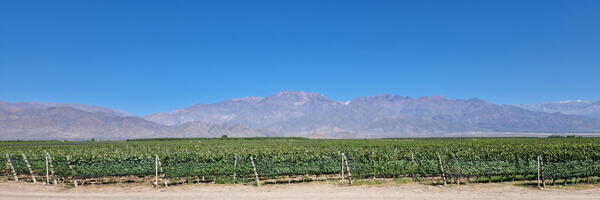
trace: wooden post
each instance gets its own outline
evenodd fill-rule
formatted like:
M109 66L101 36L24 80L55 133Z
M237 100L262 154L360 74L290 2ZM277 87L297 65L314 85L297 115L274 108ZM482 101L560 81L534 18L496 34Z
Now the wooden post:
M341 178L342 182L340 183L344 184L344 153L341 153L341 159L342 157L341 162L342 160L341 165Z
M159 157L157 155L158 165L160 169L161 175L161 177L163 180L165 187L168 187L168 182L164 173L161 161Z
M542 189L542 186L539 184L541 184L540 175L540 155L538 155L538 188Z
M344 158L346 166L347 171L349 178L348 177L349 181L349 184L352 184L351 174L349 165L348 164L347 158L344 154Z
M70 156L68 154L67 157L66 156L68 163L69 167L71 171L71 175L73 180L74 186L75 187L79 186L78 185L77 182L75 178L75 173L70 160Z
M540 155L540 160L541 176L542 182L542 186L544 189L546 185L545 182L544 169L543 156Z
M251 157L250 155L251 162L253 169L254 173L257 186L259 186L259 179L256 169L253 159L252 155Z
M6 155L7 161L11 170L15 181L18 181L18 177L15 170L14 171L14 166L12 164L10 160L10 158L8 153L6 153Z
M442 178L444 186L446 186L447 185L446 180L445 173L443 169L442 161L440 156L438 153L437 157L438 157L439 166L441 173Z
M49 174L48 159L48 153L46 152L45 151L46 155L46 185L50 184L49 183Z
M27 166L32 178L33 183L36 183L36 179L34 175L33 170L32 170L30 165L27 159L27 158L23 152L22 154L23 158Z
M159 156L155 155L155 179L154 186L157 187L158 183L158 157Z
M341 156L341 152L339 150L338 152L338 156ZM338 176L342 177L342 175L343 174L339 173Z
M234 172L233 179L236 180L237 173L236 169L237 163L237 153L235 154L234 163Z
M51 155L48 153L47 152L48 161L50 169L51 174L53 179L53 185L57 185L56 175L55 175L53 167Z
M414 155L412 151L411 152L411 168L415 169L414 168ZM414 170L411 170L412 173L411 173L413 181L416 179L416 173L415 175Z

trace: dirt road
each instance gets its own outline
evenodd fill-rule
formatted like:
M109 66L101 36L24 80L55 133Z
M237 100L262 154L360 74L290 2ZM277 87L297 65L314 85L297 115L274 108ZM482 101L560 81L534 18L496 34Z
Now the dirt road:
M264 199L396 199L521 199L600 199L600 186L596 185L577 186L566 189L557 188L540 190L530 187L515 186L508 184L477 184L442 187L412 183L399 185L392 184L368 186L342 186L332 183L310 183L286 185L268 185L259 187L239 185L226 185L204 184L186 185L156 188L150 185L138 184L114 184L68 188L61 186L45 186L41 184L4 182L0 186L0 199L78 199L162 199L220 199L231 200Z

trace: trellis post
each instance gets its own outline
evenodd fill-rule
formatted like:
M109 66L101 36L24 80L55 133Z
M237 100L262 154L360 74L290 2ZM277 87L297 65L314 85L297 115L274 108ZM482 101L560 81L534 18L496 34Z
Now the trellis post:
M540 162L541 174L542 186L544 189L546 185L545 183L544 168L543 156L540 155Z
M158 155L154 155L154 172L155 170L154 177L154 187L158 186Z
M46 185L50 184L49 183L49 165L48 154L49 153L45 152L46 154L45 159L46 157Z
M344 184L344 153L341 153L341 180L342 182L340 183Z
M338 152L338 156L341 156L341 152L339 150ZM341 177L342 177L342 174L341 173L337 174Z
M412 151L411 152L411 169L412 167L411 173L413 181L414 181L416 177L415 178L416 174L414 172L414 155Z
M36 183L36 179L34 175L33 171L27 159L27 158L23 152L22 154L23 158L27 166L32 178L33 183Z
M250 155L251 162L253 169L254 173L257 186L259 186L259 179L256 169L253 159L252 155L251 157Z
M75 178L75 173L70 160L70 156L68 154L67 157L66 156L68 163L69 167L71 171L71 175L73 180L74 186L75 187L79 186L78 185L77 182Z
M352 180L351 175L350 168L348 164L348 160L346 156L347 155L343 155L346 166L347 171L349 178L348 177L349 181L349 184L353 185L352 184Z
M237 163L237 153L235 154L234 163L234 172L233 179L236 180L237 173L236 169Z
M440 156L438 153L437 157L438 157L439 166L441 173L442 178L444 186L448 185L447 184L446 181L446 177L445 173L443 169L442 161Z
M161 177L163 180L165 188L166 187L168 187L168 182L166 178L165 173L164 173L162 164L160 158L157 156L158 165L161 173Z
M46 154L47 156L50 169L50 172L52 176L53 180L53 185L57 185L56 175L55 175L53 167L51 155L47 152Z
M537 180L538 184L538 188L542 189L541 188L541 184L540 175L540 155L537 156L538 166L537 165L538 169L538 173L537 176L538 182Z
M18 177L14 168L11 161L10 162L10 157L8 153L6 153L6 155L7 161L11 170L15 181L18 181Z

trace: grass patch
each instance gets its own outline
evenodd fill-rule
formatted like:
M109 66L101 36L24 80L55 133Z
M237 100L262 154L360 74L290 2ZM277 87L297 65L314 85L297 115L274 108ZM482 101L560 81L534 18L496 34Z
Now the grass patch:
M490 177L486 176L481 176L479 179L479 183L486 183L491 182L495 183L506 182L511 182L513 181L513 177L511 176L503 176L505 177L499 176L492 176L490 182ZM537 176L535 175L526 175L525 177L522 175L516 175L514 179L515 182L520 182L524 180L529 181L537 181ZM478 179L474 178L469 180L470 183L476 183Z
M405 178L396 178L398 179L394 179L394 183L399 184L405 184L413 182L411 179Z
M553 185L546 184L546 188L548 189L567 190L581 190L594 188L598 188L598 186L593 184L569 184L566 186L563 184L558 184L555 186L551 186ZM536 185L535 185L536 187L538 186Z
M387 183L386 181L382 180L355 180L354 182L353 180L353 185L379 185Z
M75 187L74 184L70 183L71 184L65 183L67 184L63 184L64 187L68 189L74 188Z

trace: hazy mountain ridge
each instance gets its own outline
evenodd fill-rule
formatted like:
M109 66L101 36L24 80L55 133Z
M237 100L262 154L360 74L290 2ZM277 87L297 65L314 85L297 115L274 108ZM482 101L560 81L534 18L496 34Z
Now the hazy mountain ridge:
M10 109L0 108L0 140L44 140L51 139L86 140L94 138L104 140L121 140L137 138L180 137L219 137L224 134L236 137L253 137L280 136L276 133L268 130L259 130L251 129L243 125L217 124L211 124L198 122L188 123L176 127L161 125L146 120L139 117L121 117L102 112L89 112L68 107L50 107L48 108L40 108Z
M113 110L106 108L93 108L80 104L62 104L58 107L50 107L55 104L29 102L25 103L8 103L0 101L0 139L72 139L77 140L94 138L107 140L121 140L133 138L174 137L219 137L224 134L233 137L293 136L316 138L370 138L393 137L427 137L447 135L464 135L480 132L492 132L499 136L507 132L529 132L560 133L589 132L600 133L600 120L583 116L558 113L550 113L527 110L518 106L499 105L475 98L466 100L451 100L439 95L415 98L387 94L354 98L352 101L345 103L332 100L322 95L314 93L288 91L265 97L249 97L234 99L212 104L196 104L188 108L177 109L168 113L158 113L144 117L128 116L119 116L101 110ZM599 102L591 102L592 106Z
M162 124L172 125L175 118L179 124L191 121L201 121L236 124L241 123L247 124L252 128L264 128L276 131L288 136L309 135L331 135L335 133L350 133L357 137L395 137L418 136L435 136L447 133L476 132L484 131L495 132L600 132L600 120L592 119L581 116L535 112L513 106L493 104L476 98L465 100L452 100L439 96L413 98L387 94L355 98L347 104L331 100L321 94L288 91L265 97L248 97L253 101L231 100L213 104L197 104L189 108L176 110L168 114L164 113L147 116L146 119Z
M351 103L346 106L329 111L310 114L302 117L290 119L267 128L272 129L291 136L296 133L300 133L311 132L309 133L331 134L337 132L359 133L356 136L360 138L369 137L384 137L401 136L405 137L412 136L431 136L449 132L462 131L468 131L466 127L460 125L448 124L444 122L438 122L431 120L425 120L405 115L393 110L385 108L379 108L373 105L358 103Z
M189 138L198 137L221 137L222 135L226 135L230 137L277 137L282 135L274 131L263 129L253 129L249 128L243 124L232 125L228 124L212 124L201 122L189 122L173 128L174 129L168 133L168 137L191 137Z
M423 97L415 99L408 97L385 95L377 95L379 96L355 98L352 103L362 102L379 107L389 108L397 111L402 114L413 117L425 120L442 121L463 125L469 130L483 131L518 132L591 132L598 131L599 125L598 120L590 119L586 117L561 114L551 114L540 112L534 112L517 107L508 105L499 105L475 98L467 100L450 100L441 96ZM462 130L455 130L456 133Z
M120 140L139 136L149 136L156 137L165 131L164 126L136 117L121 117L101 112L89 112L69 107L51 107L49 108L36 108L14 109L10 110L6 109L1 109L3 114L0 118L0 126L2 134L2 139L31 139L35 140L46 139L71 139L78 140L95 138L100 139Z
M19 102L11 103L0 101L0 108L11 109L39 108L62 107L69 107L90 112L102 112L122 117L135 116L135 115L125 111L107 108L98 106L94 106L82 104L68 103L49 103L27 102Z
M343 106L344 104L340 102L334 101L322 95L314 93L296 92L288 91L265 97L248 97L240 99L229 100L213 104L196 104L188 108L180 109L168 113L159 113L143 117L146 119L160 124L169 125L179 125L188 122L199 121L211 123L225 123L236 124L243 123L252 128L262 128L278 122L284 121L291 118L300 117L311 113L324 111Z
M558 112L565 114L583 115L584 116L600 119L600 101L581 101L576 101L552 102L547 102L536 104L515 104L515 106L534 111L545 112L551 113Z

